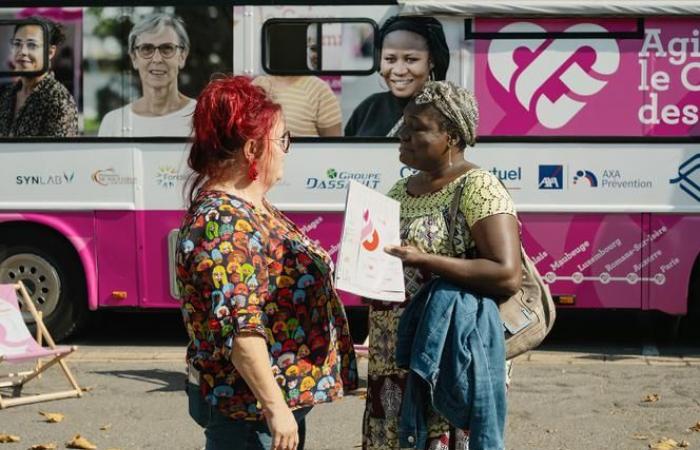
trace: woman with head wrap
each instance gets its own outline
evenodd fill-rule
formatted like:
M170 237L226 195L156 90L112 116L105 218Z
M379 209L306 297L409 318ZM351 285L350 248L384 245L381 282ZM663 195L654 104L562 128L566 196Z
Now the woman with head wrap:
M379 30L379 47L381 52L379 73L385 81L389 91L371 95L354 110L345 128L345 136L393 136L398 128L397 124L401 118L404 108L412 96L419 91L427 80L444 80L449 64L449 50L442 27L439 21L431 17L405 17L395 16L388 19Z
M421 91L411 99L404 111L404 121L398 133L400 140L400 161L419 172L397 182L387 195L401 202L401 246L389 246L385 250L403 261L408 303L421 287L434 276L439 276L473 293L493 298L509 297L520 288L521 278L520 242L518 221L512 200L507 191L493 174L464 159L464 148L474 145L478 119L477 104L471 92L447 82L426 82ZM407 372L396 367L395 354L398 322L406 304L374 302L370 303L370 350L367 398L364 420L363 449L380 450L398 450L398 413L406 383ZM428 440L425 449L468 449L468 430L451 431L448 422L431 409L427 414ZM465 186L459 201L452 245L448 242L449 212L454 195L461 186ZM491 383L506 383L502 378Z

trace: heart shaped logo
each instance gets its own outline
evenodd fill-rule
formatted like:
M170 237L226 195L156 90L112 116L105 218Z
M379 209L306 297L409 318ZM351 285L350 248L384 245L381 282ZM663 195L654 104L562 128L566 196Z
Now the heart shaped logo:
M600 92L607 83L607 79L617 71L620 63L620 54L616 39L597 38L591 39L550 39L534 38L521 40L509 39L493 39L488 50L488 64L491 74L504 89L515 96L517 100L527 111L534 112L540 124L549 129L557 129L566 125L586 105L586 98ZM544 33L548 31L537 24L527 22L517 22L506 25L500 32L538 33ZM583 23L569 26L564 32L609 32L604 27L589 23ZM583 67L576 57L587 50L593 52L594 59L589 67Z

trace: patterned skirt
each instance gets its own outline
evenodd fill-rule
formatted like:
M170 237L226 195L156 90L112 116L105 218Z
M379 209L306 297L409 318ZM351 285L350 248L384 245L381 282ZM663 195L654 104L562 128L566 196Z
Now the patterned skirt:
M370 305L368 382L366 404L363 419L363 450L399 450L398 426L401 404L408 372L397 367L395 359L398 323L405 305L374 302ZM428 440L424 450L469 450L469 431L452 428L447 421L434 411L429 411L427 415ZM507 377L506 384L509 385L512 365L508 360L506 368Z

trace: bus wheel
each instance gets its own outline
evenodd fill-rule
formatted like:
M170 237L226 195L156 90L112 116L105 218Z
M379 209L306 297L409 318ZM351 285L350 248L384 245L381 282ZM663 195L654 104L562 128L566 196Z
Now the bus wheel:
M26 239L26 232L20 235L12 233L3 239L4 243L0 243L0 283L14 283L21 281L25 286L37 309L42 312L43 320L53 338L58 342L75 333L85 321L87 314L87 299L84 276L77 254L70 244L61 238L45 232L33 235L30 239ZM22 315L34 334L36 328L36 324L29 312L25 311Z

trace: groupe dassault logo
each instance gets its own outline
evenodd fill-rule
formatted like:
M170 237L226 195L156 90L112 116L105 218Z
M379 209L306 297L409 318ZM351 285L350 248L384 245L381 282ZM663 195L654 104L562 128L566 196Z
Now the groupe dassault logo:
M535 114L540 124L549 129L558 129L569 123L586 104L582 99L596 94L602 90L608 82L603 79L610 76L617 71L620 61L619 47L614 39L583 39L579 40L563 39L496 39L491 42L488 52L488 66L496 81L528 111ZM548 92L548 85L552 76L569 63L570 59L583 47L592 48L595 54L595 63L588 71L575 61L557 75L557 81L565 85L577 98L555 92ZM515 22L502 27L499 32L545 33L549 30L530 22ZM582 23L569 26L564 32L608 32L605 28L599 25L590 23ZM524 69L516 63L515 52L523 48L528 50L535 56Z
M309 177L306 181L306 188L318 190L333 189L345 189L351 179L373 189L377 188L381 180L381 174L378 172L364 172L338 171L334 168L328 168L325 172L325 177Z
M698 202L700 202L700 153L698 153L680 165L678 169L678 176L668 181L672 184L678 184L679 188Z

